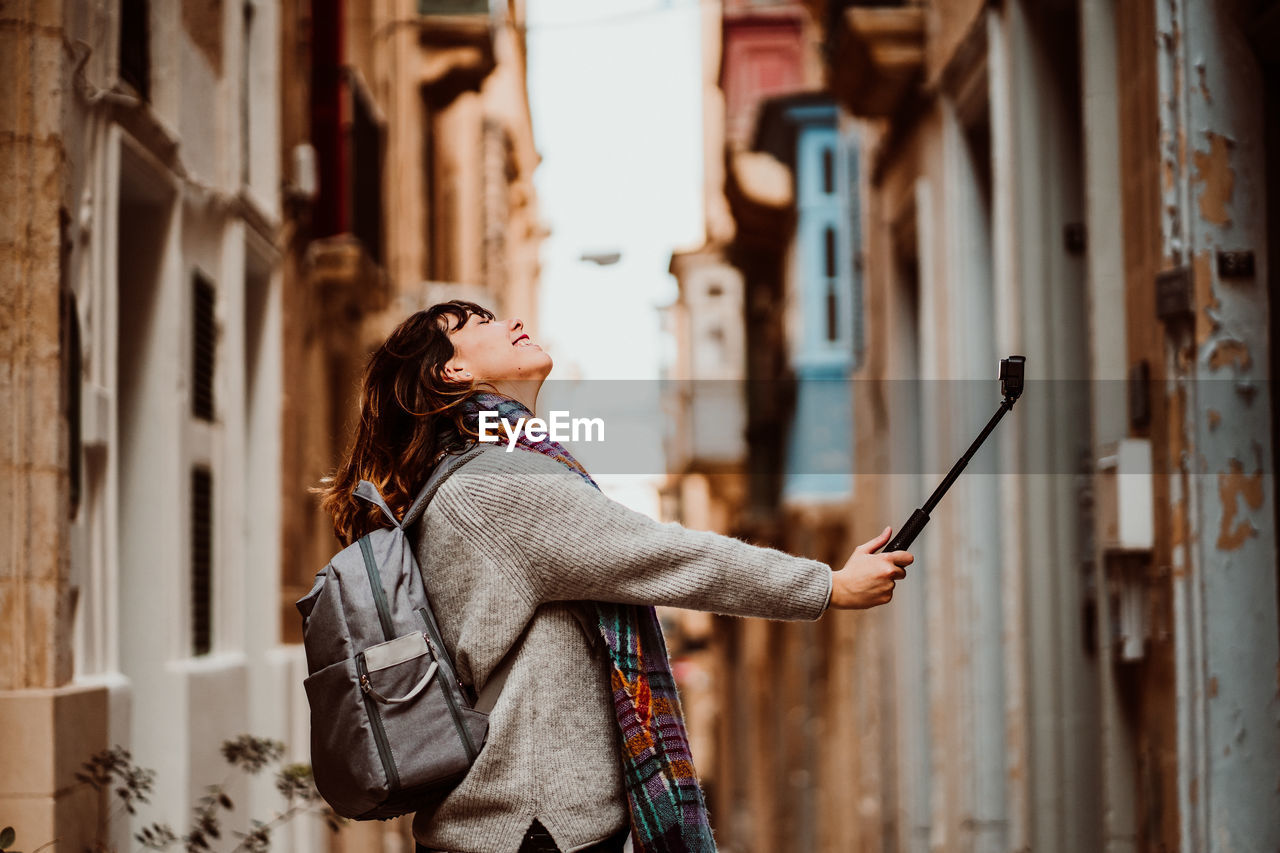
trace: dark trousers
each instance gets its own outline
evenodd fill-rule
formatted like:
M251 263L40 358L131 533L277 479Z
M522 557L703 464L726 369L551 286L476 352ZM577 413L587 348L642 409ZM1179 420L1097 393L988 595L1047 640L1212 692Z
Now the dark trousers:
M553 838L542 825L536 819L527 830L519 853L561 853ZM625 830L614 837L588 848L584 853L621 853L626 840L627 832ZM430 853L429 849L419 845L415 845L415 853Z
M526 832L523 844L520 848L519 853L561 853L553 838L536 819Z

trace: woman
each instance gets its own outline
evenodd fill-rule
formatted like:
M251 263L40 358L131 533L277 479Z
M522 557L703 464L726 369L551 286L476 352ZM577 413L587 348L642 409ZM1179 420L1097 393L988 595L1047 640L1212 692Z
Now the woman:
M416 815L413 832L422 850L513 853L522 851L697 851L715 850L653 604L738 615L781 619L818 619L827 608L866 608L886 603L913 558L908 552L872 553L888 541L890 530L859 547L840 570L719 535L656 522L603 496L580 464L559 443L520 436L520 452L482 452L442 485L417 528L415 546L435 613L462 680L481 690L495 672L506 671L483 750L466 778L437 808ZM442 454L474 441L480 411L496 411L511 422L532 412L552 362L515 319L501 322L479 305L455 300L414 314L396 329L369 362L361 397L361 417L349 458L326 488L323 502L343 543L350 543L381 522L376 509L352 496L359 479L372 480L397 514L404 511Z

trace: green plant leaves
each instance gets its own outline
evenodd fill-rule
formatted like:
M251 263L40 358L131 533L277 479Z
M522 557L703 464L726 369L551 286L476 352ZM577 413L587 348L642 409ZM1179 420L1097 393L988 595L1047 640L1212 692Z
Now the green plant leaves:
M160 851L166 848L179 838L168 824L154 823L145 827L134 836L136 841L146 849Z
M285 745L279 741L243 734L233 739L225 741L222 745L222 753L226 761L250 774L255 774L269 764L277 762L284 757Z
M282 768L277 772L276 783L277 790L291 803L295 801L306 803L314 802L319 800L319 795L315 787L310 764L291 764Z
M309 814L321 817L332 832L339 832L341 820L320 798L315 788L310 764L287 764L276 768L276 790L285 798L285 809L268 822L253 820L249 833L233 832L240 840L231 853L269 853L271 829L299 816ZM118 809L136 816L138 804L148 804L155 787L156 771L137 766L127 748L116 746L97 753L83 763L74 778L79 782L116 801ZM176 847L185 853L213 853L215 842L223 839L222 814L235 808L223 785L211 785L193 807L190 830L182 835L165 823L150 823L132 837L145 850L167 853ZM285 758L285 745L280 741L243 734L222 743L222 755L231 766L247 774L256 774L270 765L279 765ZM15 841L13 827L5 827L0 833L0 853L17 853L9 848ZM114 850L100 837L93 850L106 852Z

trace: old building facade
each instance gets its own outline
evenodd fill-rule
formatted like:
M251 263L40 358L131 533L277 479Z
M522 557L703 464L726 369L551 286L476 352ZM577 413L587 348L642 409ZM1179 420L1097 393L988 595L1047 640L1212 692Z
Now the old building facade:
M84 759L113 744L129 748L138 765L156 770L156 791L134 820L111 821L105 842L124 849L139 826L159 820L183 832L198 799L228 772L219 744L242 731L282 740L292 761L309 759L297 600L338 545L308 490L335 466L347 440L360 372L369 351L405 314L457 295L536 323L537 252L542 236L531 180L537 162L524 79L523 3L306 0L165 3L117 0L107 3L17 3L0 11L0 52L13 84L0 99L3 157L3 399L5 496L0 524L6 555L0 566L0 755L0 825L14 825L21 850L56 839L68 849L92 846L110 804L74 778ZM280 849L411 849L407 823L354 827L327 842L323 823L302 821L275 835ZM246 831L281 805L270 780L236 783L227 831Z
M331 526L310 491L339 463L358 413L358 386L368 354L409 314L443 300L461 297L487 306L501 316L518 316L531 326L537 323L538 250L546 231L538 216L532 176L538 161L525 82L524 0L403 0L369 4L347 0L284 0L282 53L294 73L285 76L281 141L283 159L300 167L290 191L284 229L282 346L288 379L282 398L282 560L277 605L282 640L290 645L291 720L300 736L306 733L305 662L300 652L301 624L294 603L311 588L314 574L338 547ZM348 824L336 842L336 850L413 849L408 818L386 823Z
M105 4L29 3L5 5L0 49L9 72L0 120L4 128L4 424L4 562L0 577L4 632L0 694L0 751L6 756L0 811L26 849L57 839L62 846L88 848L96 840L123 847L131 836L128 821L118 821L99 839L99 820L114 803L98 799L72 775L93 752L120 744L157 777L146 818L184 827L194 802L226 773L219 742L244 731L278 738L286 733L274 589L280 542L281 295L278 18L273 3L153 3L123 0ZM264 809L277 802L269 785L251 792ZM246 800L250 790L238 782L233 793Z
M680 294L670 311L677 355L672 369L673 415L664 510L670 518L831 562L842 561L849 540L853 479L851 375L857 354L860 272L852 260L857 250L856 144L823 82L820 28L802 4L740 3L712 4L703 17L707 241L671 259ZM822 816L840 800L847 752L824 742L838 709L824 698L828 673L848 673L850 619L844 614L815 625L687 616L671 643L697 676L684 687L697 763L722 851L845 849L839 825Z
M920 505L996 408L998 357L1026 355L1028 390L912 547L918 562L888 608L808 626L726 626L712 634L720 655L715 742L751 745L715 820L728 850L1211 850L1275 848L1280 747L1274 473L1275 265L1277 207L1276 4L1212 2L809 2L802 25L823 45L821 91L838 107L836 139L853 141L846 171L852 268L850 441L855 478L825 551L786 502L786 443L766 429L748 431L742 466L772 472L757 508L747 498L720 513L722 527L833 561ZM787 253L803 241L801 191L779 194L770 214L727 166L722 180L731 222L709 248L754 228L753 257L726 255L743 282L744 374L759 360L784 366L792 382L804 371L789 325L771 335L753 332L752 303L804 313ZM768 131L769 120L805 102L775 98L756 113L755 140L798 184L804 167ZM763 427L805 417L795 392L746 401L745 421ZM732 7L721 12L727 40Z

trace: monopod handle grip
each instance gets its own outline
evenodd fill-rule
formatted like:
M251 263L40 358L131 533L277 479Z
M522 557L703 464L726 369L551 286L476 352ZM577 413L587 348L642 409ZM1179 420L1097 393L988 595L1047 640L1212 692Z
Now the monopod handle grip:
M921 532L930 519L929 514L918 508L913 513L908 520L899 531L881 551L888 552L908 549L914 540Z

